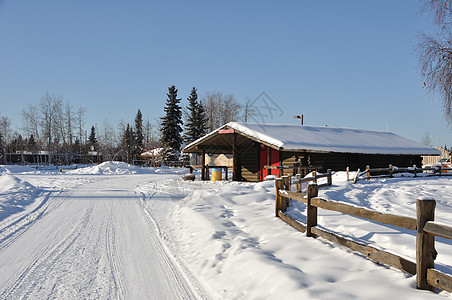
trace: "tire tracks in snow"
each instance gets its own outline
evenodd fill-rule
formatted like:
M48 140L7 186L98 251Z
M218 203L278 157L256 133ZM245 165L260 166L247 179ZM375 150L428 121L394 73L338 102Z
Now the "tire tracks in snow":
M12 243L31 226L37 221L41 218L49 211L59 206L63 201L62 199L58 201L49 201L49 199L55 200L55 196L52 196L53 192L47 192L43 197L43 199L38 206L31 211L25 214L19 218L13 221L9 224L0 229L0 251L8 246ZM58 195L63 193L61 191Z
M108 260L110 264L110 272L114 287L114 291L110 290L110 294L117 293L117 298L124 299L125 292L123 288L124 284L123 278L121 274L121 265L120 261L118 257L118 253L116 239L116 230L113 224L114 209L110 208L110 212L107 226L106 227L105 237L106 253Z
M168 247L167 242L157 220L155 219L146 207L145 203L153 198L157 193L157 184L152 182L152 194L147 194L135 188L136 193L141 195L136 203L150 229L154 232L159 245L158 249L160 253L160 258L163 259L167 271L173 279L171 283L174 290L180 299L185 299L188 295L192 295L191 299L207 299L207 297L200 287L199 283L197 281L184 266L174 255ZM179 284L174 284L175 281Z
M24 269L18 277L10 286L5 288L0 295L0 299L8 299L27 298L32 295L34 291L41 288L40 284L46 280L57 262L69 249L80 236L88 223L93 209L90 209L85 211L76 224L65 238L49 249L51 243L42 248L42 249L34 259L30 265Z

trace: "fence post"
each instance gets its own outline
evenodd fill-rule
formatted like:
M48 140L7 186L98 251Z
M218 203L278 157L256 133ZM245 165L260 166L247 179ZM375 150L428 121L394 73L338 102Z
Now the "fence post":
M316 183L317 183L317 172L315 171L312 172L314 178L313 182Z
M300 174L301 176L301 159L298 159L297 174Z
M276 196L275 201L275 216L278 217L278 212L281 208L282 198L279 194L279 191L281 188L282 190L284 185L283 180L282 178L279 178L275 179Z
M282 162L280 160L279 165L280 168L281 167L280 169L279 167L279 175L280 178L284 176L284 171L282 167Z
M435 200L431 199L424 199L426 200L417 199L417 224L416 247L416 281L418 289L429 290L433 291L434 287L430 286L427 281L427 268L433 268L437 253L434 246L434 236L423 231L424 226L427 221L434 221L434 212L436 204Z
M366 180L369 181L370 179L370 166L368 165L367 164L366 169L367 176Z
M332 171L333 170L329 169L327 171L328 176L327 179L328 186L331 186L332 184Z
M284 190L291 191L291 177L289 176L284 176L282 177L284 185ZM283 204L283 212L285 212L287 207L289 207L289 198L284 198Z
M346 167L346 171L347 181L349 181L349 167Z
M308 237L312 237L313 235L311 232L311 228L315 226L317 226L317 207L311 205L311 199L318 196L318 186L315 182L314 184L308 184L307 189L307 209L306 234Z
M300 182L299 184L299 180L301 179L301 174L296 174L295 179L297 181L296 186L296 192L301 192L302 188L300 187L302 186Z
M413 170L414 174L414 177L417 177L416 170L416 165L413 165L414 171Z
M393 168L392 164L389 164L389 169L388 167L389 171L389 177L392 178L393 178Z

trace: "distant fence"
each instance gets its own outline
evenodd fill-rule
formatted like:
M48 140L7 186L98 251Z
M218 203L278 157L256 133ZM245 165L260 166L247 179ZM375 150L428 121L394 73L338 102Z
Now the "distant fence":
M276 193L275 206L275 215L310 237L321 237L361 253L374 261L383 263L397 268L413 275L417 274L416 280L418 289L432 290L436 287L452 293L452 276L434 269L434 260L437 254L434 245L434 236L440 236L445 238L452 239L452 226L445 225L434 222L434 212L436 204L435 200L427 199L417 199L417 218L408 217L381 213L364 208L357 207L346 203L325 200L317 197L319 188L316 183L308 184L306 194L301 192L301 187L297 185L297 191L291 191L291 179L288 175L275 180ZM318 208L326 209L378 222L416 231L416 263L389 252L377 249L371 246L348 239L317 227L318 221L317 214ZM305 203L307 207L305 224L285 213L291 199Z
M371 169L369 165L366 166L366 170L361 173L359 168L353 180L353 184L357 182L361 176L365 176L366 181L372 178L389 177L393 177L394 174L403 173L412 173L415 178L418 174L422 174L425 176L426 172L428 175L426 176L431 176L452 175L452 168L448 168L441 166L427 167L419 168L415 165L412 167L395 167L390 164L387 168L377 168ZM347 168L347 181L349 178L349 168Z

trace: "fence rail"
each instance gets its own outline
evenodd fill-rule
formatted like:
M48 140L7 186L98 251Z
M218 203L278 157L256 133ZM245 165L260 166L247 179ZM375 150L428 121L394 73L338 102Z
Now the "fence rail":
M365 171L360 172L359 168L357 172L354 177L353 182L354 183L359 180L359 177L365 175L365 180L370 180L371 178L390 177L392 178L394 174L401 173L412 173L415 177L419 174L424 173L431 173L428 175L433 176L452 175L452 168L447 168L442 166L438 166L418 168L415 164L413 167L395 167L390 164L387 168L371 168L368 164ZM348 177L349 170L347 167L347 179Z
M434 222L435 200L427 199L417 199L417 218L389 214L385 214L341 202L326 200L318 197L319 186L315 183L308 185L306 193L302 193L298 186L296 192L291 191L291 179L286 176L275 181L276 194L275 205L275 215L308 236L315 237L321 237L338 244L363 254L374 261L393 266L408 273L416 276L417 288L421 289L430 290L437 288L452 292L452 276L434 269L434 260L437 254L434 245L434 236L452 239L452 226ZM378 222L416 231L416 262L411 261L392 253L361 243L354 241L317 227L317 212L318 208L326 209L343 213ZM306 203L306 225L285 213L291 199Z

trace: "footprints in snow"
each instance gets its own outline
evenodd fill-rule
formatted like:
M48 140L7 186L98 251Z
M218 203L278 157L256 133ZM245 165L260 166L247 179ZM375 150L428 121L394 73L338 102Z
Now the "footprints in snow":
M260 243L256 238L250 237L248 233L239 228L243 227L236 222L241 219L236 219L234 210L222 206L222 211L219 216L219 218L225 219L222 225L224 228L224 230L218 230L213 233L212 238L217 242L221 243L220 252L215 255L215 260L211 267L216 267L218 264L223 262L229 255L233 254L235 255L250 248L256 248Z

